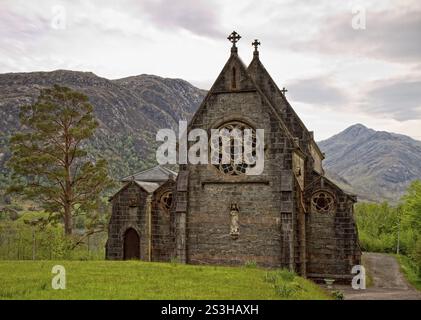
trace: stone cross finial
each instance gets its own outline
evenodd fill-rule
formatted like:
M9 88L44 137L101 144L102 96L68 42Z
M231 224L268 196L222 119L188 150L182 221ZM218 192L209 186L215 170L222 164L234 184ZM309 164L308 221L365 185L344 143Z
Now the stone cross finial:
M241 36L235 31L233 31L227 38L229 41L233 43L233 48L236 47L236 42L238 42L241 38Z
M279 91L281 91L284 96L285 96L285 93L289 91L284 87Z
M257 40L259 39L255 39L253 43L252 41L252 46L254 46L255 50L255 52L258 52L258 46L262 44Z

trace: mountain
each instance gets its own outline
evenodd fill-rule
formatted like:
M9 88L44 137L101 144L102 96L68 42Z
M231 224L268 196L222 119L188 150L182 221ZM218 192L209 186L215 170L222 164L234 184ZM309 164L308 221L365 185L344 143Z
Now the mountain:
M19 120L19 109L21 105L33 103L39 94L40 89L57 84L69 87L86 94L94 108L94 113L100 124L99 129L87 146L94 154L106 157L110 164L113 176L120 177L144 168L154 161L155 134L161 128L178 128L178 120L188 120L197 108L205 96L206 92L195 87L186 81L179 79L171 79L150 75L142 75L113 80L102 78L90 72L81 72L62 70L49 72L14 73L0 74L0 171L4 170L4 164L8 157L7 141L11 134L20 129Z
M88 96L100 125L95 135L85 146L95 155L104 157L109 161L113 177L119 178L148 167L155 161L154 157L157 144L155 140L156 131L163 128L177 128L178 120L189 120L205 96L206 92L195 87L183 80L163 78L152 75L142 75L113 80L106 79L89 72L59 70L50 72L12 73L0 74L0 186L2 182L1 175L6 173L5 163L9 155L7 144L8 139L15 131L20 129L18 112L21 105L33 103L39 94L40 89L57 84L67 86L84 93ZM357 194L360 199L378 201L386 200L397 201L403 193L409 182L416 178L421 179L421 142L402 135L369 129L358 123L330 138L318 143L325 154L324 166L329 177L346 190Z
M370 129L360 124L356 124L324 141L319 142L318 145L325 154L326 158L323 163L328 176L346 189L356 193L362 199L375 201L388 200L395 202L401 197L409 183L415 179L421 179L421 142L404 135Z

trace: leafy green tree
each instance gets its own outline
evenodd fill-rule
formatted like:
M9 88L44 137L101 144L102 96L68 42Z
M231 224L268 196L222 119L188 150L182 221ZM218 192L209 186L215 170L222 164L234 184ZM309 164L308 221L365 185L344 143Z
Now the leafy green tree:
M403 197L403 209L404 215L402 223L403 223L403 227L412 231L410 256L416 263L418 267L418 274L421 279L421 180L416 180L411 183L407 189L406 193Z
M83 149L83 143L93 135L98 124L93 115L93 108L84 94L72 90L66 87L56 86L41 90L40 95L36 103L21 108L20 119L23 128L22 132L15 134L10 140L10 145L12 156L8 164L13 171L15 176L23 178L9 188L8 192L18 192L28 199L38 201L45 211L50 213L50 219L63 219L65 235L71 235L73 228L73 218L78 215L91 213L95 211L99 203L100 194L113 183L108 176L107 163L104 159L95 160Z
M404 223L410 226L414 229L421 235L421 180L416 180L411 183L407 189L406 193L403 197L404 204L403 206L405 213L405 219Z

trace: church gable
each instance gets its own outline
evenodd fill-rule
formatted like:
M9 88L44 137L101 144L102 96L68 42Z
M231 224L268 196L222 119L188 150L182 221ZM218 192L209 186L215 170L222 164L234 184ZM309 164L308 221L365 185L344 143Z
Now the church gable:
M203 120L198 120L209 107L211 105L215 104L216 100L223 99L227 100L226 95L238 95L243 94L245 98L254 96L255 100L257 97L257 89L253 81L248 74L246 66L239 57L236 50L231 52L231 55L208 93L201 105L198 109L190 122L190 126L195 126L195 123L202 125ZM241 98L237 97L230 99L235 104L237 101L237 104L241 103ZM233 105L231 112L232 114L236 112L236 106ZM217 97L222 95L224 98ZM256 105L259 103L256 100ZM241 114L241 110L239 110Z
M246 175L241 165L231 162L227 164L185 165L189 178L188 189L186 193L187 202L186 211L181 211L189 218L184 222L187 232L184 239L180 236L179 244L186 243L184 252L187 260L192 263L209 263L242 264L249 260L254 260L262 265L273 266L289 266L294 264L294 250L292 242L294 238L293 218L295 209L292 161L292 154L295 147L294 140L274 107L252 79L237 53L237 48L232 46L231 55L204 102L189 125L191 130L197 128L208 130L213 129L241 130L248 129L264 129L264 169L260 175ZM237 149L231 148L231 161ZM177 194L177 213L179 199ZM223 250L213 250L217 247Z
M225 123L232 121L240 121L252 127L265 129L269 133L274 130L287 137L291 146L298 147L292 135L275 108L267 97L255 82L251 76L246 66L238 55L238 50L234 42L229 58L201 105L196 112L190 122L189 129L196 127L200 127L204 129L217 128ZM266 124L266 128L262 123L262 119ZM273 130L269 130L269 122L271 122L270 126ZM272 127L276 123L277 128ZM217 108L222 105L223 109ZM265 121L261 118L266 116ZM214 120L219 117L219 120Z

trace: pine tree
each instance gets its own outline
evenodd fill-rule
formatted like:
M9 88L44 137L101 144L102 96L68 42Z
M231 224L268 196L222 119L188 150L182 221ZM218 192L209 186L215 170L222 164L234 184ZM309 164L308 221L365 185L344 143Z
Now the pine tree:
M64 233L71 236L73 228L73 218L82 212L87 213L94 211L99 202L100 193L112 184L112 180L108 177L107 162L103 159L96 160L84 150L83 143L93 135L98 124L93 115L93 108L84 94L72 90L66 87L56 85L52 88L42 89L36 103L21 108L20 119L22 126L22 132L16 133L10 140L12 156L8 164L13 171L15 176L21 177L20 181L9 188L9 192L18 192L28 199L37 201L53 217L61 217L64 225Z

